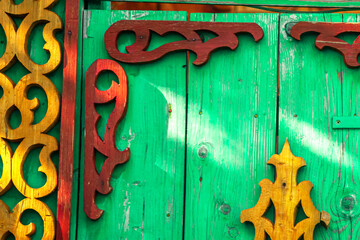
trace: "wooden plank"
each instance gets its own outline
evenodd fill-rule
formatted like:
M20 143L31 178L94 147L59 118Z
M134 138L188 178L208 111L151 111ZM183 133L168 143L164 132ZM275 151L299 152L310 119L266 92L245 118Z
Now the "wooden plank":
M78 68L81 58L78 58L79 34L79 21L81 21L82 0L67 0L66 3L64 38L64 56L63 79L62 109L61 116L61 126L59 162L58 203L57 220L56 239L68 240L70 237L70 221L73 221L73 226L77 226L74 222L77 210L71 211L72 204L73 182L73 175L74 165L78 167L79 151L74 151L75 145L80 144L79 136L75 137L75 130L79 131L79 124L77 124L80 120L76 110L79 106L80 98L76 96L82 93L78 90L78 84L77 80L78 72ZM78 180L76 176L75 181L76 185ZM77 190L75 194L77 197Z
M184 178L185 134L186 76L186 52L178 52L167 56L151 64L128 64L120 63L128 77L129 89L129 96L127 112L125 118L121 121L116 134L116 144L120 151L130 146L131 156L128 162L115 168L110 182L113 189L111 193L107 195L98 194L95 200L98 207L104 211L103 215L95 222L84 214L84 202L83 177L81 183L78 219L78 239L182 239ZM186 12L108 11L94 11L85 11L84 20L84 48L83 75L96 59L110 59L104 45L104 34L110 25L120 20L167 20L184 21L187 17ZM114 107L111 103L107 105L102 104L95 107L101 117L97 126L100 137L104 134L107 120ZM171 34L166 37L153 36L154 40L149 47L153 49L167 42L182 40L180 36ZM116 77L105 71L97 80L97 87L105 91ZM134 41L134 35L126 34L119 37L121 51ZM106 158L97 152L95 163L99 171ZM84 173L84 145L82 145L81 177Z
M321 51L315 48L314 42L319 33L312 33L303 35L301 41L294 40L285 30L285 25L289 22L307 21L324 22L359 22L359 15L353 14L286 14L281 17L280 30L280 72L279 131L279 146L288 138L294 154L303 157L307 163L307 167L298 173L298 181L307 180L311 181L314 186L311 196L316 208L329 212L331 219L328 231L321 228L315 229L314 239L356 239L359 235L359 205L356 200L359 196L359 155L358 146L360 135L360 131L355 129L332 129L332 119L337 116L352 116L358 114L360 95L359 69L351 69L346 66L342 56L333 49L325 49ZM348 33L340 37L346 41L352 43L357 34Z
M295 6L302 7L319 7L330 8L334 7L355 8L360 8L360 1L356 0L271 0L273 1L265 0L204 0L145 0L111 0L117 2L138 2L161 3L170 3L205 4L231 5L259 6L286 6L297 7ZM99 0L102 1L108 1L106 0Z
M234 51L225 49L214 52L206 65L199 67L189 64L187 147L185 234L184 239L253 239L254 231L250 224L240 224L240 212L255 205L260 195L260 188L257 184L264 178L271 178L275 172L265 163L275 152L276 130L276 121L277 60L278 14L192 14L191 21L242 22L254 22L260 25L264 32L264 38L257 43L250 34L239 34L239 47ZM207 40L214 35L204 35L203 39ZM190 54L190 64L194 59L194 55Z

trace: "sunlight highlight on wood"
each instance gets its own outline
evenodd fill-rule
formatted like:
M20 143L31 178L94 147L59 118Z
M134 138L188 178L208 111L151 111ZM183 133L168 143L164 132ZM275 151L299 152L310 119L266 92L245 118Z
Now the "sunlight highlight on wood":
M252 222L255 227L255 240L265 240L267 235L273 240L296 240L303 236L305 240L312 240L315 226L321 222L328 228L330 221L330 215L326 212L320 213L315 207L310 196L310 192L313 187L312 183L308 181L304 181L297 184L297 171L307 163L301 157L297 157L293 155L290 149L289 143L286 139L283 149L281 153L273 155L267 163L276 166L276 179L274 183L267 179L262 180L259 185L261 186L262 190L260 198L255 207L245 210L241 212L241 222L243 223L247 221ZM273 203L275 210L275 223L272 223L269 219L264 216L271 205ZM301 204L307 218L295 225L296 215Z

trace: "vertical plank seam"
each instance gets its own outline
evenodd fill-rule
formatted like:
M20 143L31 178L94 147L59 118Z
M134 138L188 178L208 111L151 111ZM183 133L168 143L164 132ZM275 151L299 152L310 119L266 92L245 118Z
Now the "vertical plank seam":
M277 14L278 28L277 26L278 31L277 38L277 83L276 102L276 107L275 112L276 110L275 117L276 115L275 124L276 129L275 132L275 152L276 154L280 151L278 151L279 141L279 136L280 118L279 114L280 100L280 63L281 65L280 58L280 51L281 23L281 15L279 14Z
M83 46L84 16L84 11L81 11L81 16L79 12L79 17L81 17L81 26L79 23L79 32L81 37L79 43L80 41L80 49L79 47L78 52L80 51L78 62L80 63L80 85L81 89L79 91L80 96L79 97L80 107L79 111L80 117L80 123L78 131L79 137L78 139L80 148L78 154L78 180L77 178L78 189L76 209L77 214L76 215L75 238L76 240L78 235L78 234L80 203L80 198L81 176L81 152L84 146L83 145L83 136L82 132L83 126L84 128L82 119L86 117L83 113L83 93L82 89L84 89L83 74L83 70L82 72L83 66ZM82 6L82 9L84 9L84 6Z

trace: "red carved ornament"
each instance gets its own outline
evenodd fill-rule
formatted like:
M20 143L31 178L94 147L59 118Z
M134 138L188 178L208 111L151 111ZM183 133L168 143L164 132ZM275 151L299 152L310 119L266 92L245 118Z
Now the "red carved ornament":
M85 158L84 189L84 210L88 217L94 220L98 219L104 212L97 207L95 200L96 191L102 194L107 194L111 192L112 188L110 184L110 179L113 171L116 165L122 164L128 161L130 157L130 149L128 148L123 151L118 150L115 144L115 135L117 127L126 114L128 98L128 86L127 77L122 67L114 61L110 60L98 59L91 65L86 73L85 80ZM108 120L103 140L99 137L96 126L100 116L96 111L95 104L103 104L116 100L115 107ZM113 81L111 87L105 91L101 91L96 88L96 82L99 74L106 70L111 70L118 78L119 84ZM96 168L95 161L95 151L99 152L107 157L99 174Z
M296 39L300 40L302 34L308 32L315 32L320 33L316 39L315 44L316 47L321 50L325 47L329 47L334 49L338 51L343 55L346 65L350 67L356 67L360 66L357 60L357 58L360 53L360 36L358 36L352 44L350 44L343 40L337 37L339 34L348 32L349 33L353 32L358 33L360 32L360 24L356 23L334 23L312 22L299 22L294 25L291 29L291 36Z
M150 62L158 59L170 52L182 50L189 50L196 53L197 57L193 64L197 65L201 65L207 62L211 53L216 49L224 47L228 47L232 50L236 49L238 45L237 33L250 33L256 41L262 40L264 34L262 29L257 23L233 23L211 22L195 22L173 21L150 21L128 20L123 20L115 23L105 32L105 43L107 51L111 57L119 61L129 63L141 63ZM162 36L171 33L177 33L181 35L186 39L165 44L151 51L146 51L151 40L151 32L154 32ZM135 43L126 47L127 53L122 53L118 50L117 41L119 35L126 31L131 31L135 33L136 37ZM217 36L205 42L202 41L197 31L208 31L216 34Z

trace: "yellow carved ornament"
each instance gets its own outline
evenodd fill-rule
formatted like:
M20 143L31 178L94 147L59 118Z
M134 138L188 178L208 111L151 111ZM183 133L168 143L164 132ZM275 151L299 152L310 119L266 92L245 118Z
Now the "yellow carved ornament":
M297 171L302 167L306 165L305 161L301 157L297 157L293 155L290 149L289 143L287 139L281 153L273 155L267 163L276 166L276 179L274 183L267 179L261 180L260 185L262 190L260 198L255 207L245 210L241 212L241 223L248 221L253 223L255 227L255 240L265 240L267 235L273 240L297 240L303 236L305 240L312 240L315 226L321 222L328 228L330 221L330 215L326 212L320 213L315 207L310 196L310 192L314 185L308 181L304 181L297 184ZM272 202L275 209L275 224L264 216ZM295 225L295 221L300 203L307 217L303 220Z
M62 22L58 15L48 10L57 0L25 0L16 5L13 0L0 0L0 23L6 35L6 48L4 53L0 58L0 86L4 92L0 99L0 155L3 165L3 170L0 180L0 195L4 194L13 186L26 198L21 201L11 210L4 202L0 200L0 239L4 239L10 232L18 239L29 239L36 229L35 224L23 225L20 220L22 213L28 209L34 210L41 216L44 226L44 234L42 239L55 239L55 220L53 214L48 206L37 198L46 197L55 190L57 185L57 170L51 159L51 154L58 150L58 142L53 136L46 134L58 121L60 106L60 98L59 93L52 81L45 75L55 70L61 62L61 50L59 42L55 39L55 33L62 28ZM39 160L41 164L38 170L46 175L46 183L38 188L33 188L25 181L23 173L23 166L30 151L36 148L40 148ZM36 64L29 55L28 50L29 35L37 24L44 24L43 35L45 42L43 49L49 52L49 60L43 64ZM31 87L38 87L46 93L48 109L42 120L34 124L34 112L40 105L39 98L28 99L27 94ZM22 77L16 85L4 72L18 60L30 73ZM17 128L13 129L8 121L14 109L18 109L21 115L21 123ZM14 153L10 147L9 141L20 142ZM12 16L24 18L20 25L16 26Z

